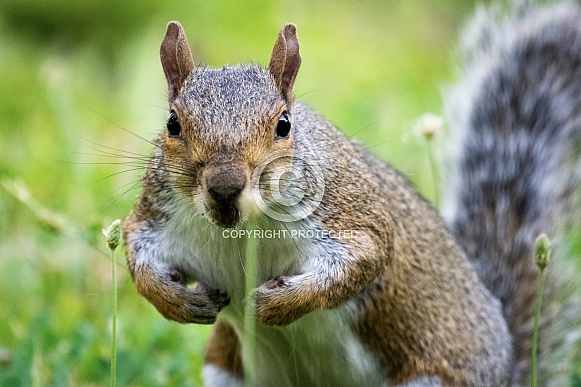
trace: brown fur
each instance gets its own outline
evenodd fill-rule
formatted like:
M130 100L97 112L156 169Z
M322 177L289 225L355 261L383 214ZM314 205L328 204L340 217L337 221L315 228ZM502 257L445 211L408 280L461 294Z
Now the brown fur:
M215 325L211 336L207 344L204 360L206 364L213 364L220 368L227 370L233 375L239 379L243 379L243 371L241 355L241 347L236 333L230 325L222 321L218 321Z

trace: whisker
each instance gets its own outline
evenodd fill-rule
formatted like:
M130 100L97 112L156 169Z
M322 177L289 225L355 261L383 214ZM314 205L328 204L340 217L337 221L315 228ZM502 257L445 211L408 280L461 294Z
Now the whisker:
M107 207L104 209L108 209L111 207L122 197L133 190L139 187L140 183L141 182L137 182L133 184L133 186L117 195L114 196Z
M153 107L158 108L162 110L167 111L168 110L167 106L163 106L152 104L143 104L138 106L145 107ZM162 95L162 94L158 92L155 94L161 95ZM167 97L167 95L163 95L165 97Z
M84 105L85 107L105 120L119 129L120 129L127 133L132 135L137 138L142 140L157 148L161 147L157 144L123 127L115 122L104 115L100 113L91 107L87 105Z
M117 152L128 154L141 157L147 157L147 156L137 153L120 149L115 148L100 144L94 142L89 140L84 139L80 139L84 142L83 145L95 151L100 152L104 152L98 148L102 148ZM84 143L88 143L95 146L96 148L91 147Z
M384 145L393 141L394 141L394 139L390 139L383 142L381 142L377 144L362 148L365 150L368 150L379 146Z
M377 120L373 122L366 126L354 133L348 136L346 136L347 139L351 139L352 138L358 134L374 126L378 123L379 123L379 120Z
M316 91L316 89L312 89L312 90L306 92L295 97L294 100L295 101L303 97L304 96L309 94L315 91Z
M96 181L99 182L100 182L109 178L123 174L128 172L132 172L147 169L143 167L135 167L137 168L133 168L127 169L113 173L102 178Z
M132 185L132 189L140 185L141 184L141 180L139 178L138 180L132 181L128 183L126 183L117 188L113 191L114 193L121 190L126 188L128 186Z

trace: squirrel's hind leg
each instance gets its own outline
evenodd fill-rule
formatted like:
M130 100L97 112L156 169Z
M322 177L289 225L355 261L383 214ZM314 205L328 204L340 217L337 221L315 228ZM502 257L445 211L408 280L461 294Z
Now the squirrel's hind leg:
M225 321L219 320L215 325L211 336L206 346L205 363L203 370L204 385L209 386L242 387L244 383L243 378L243 368L241 354L241 346L237 335L232 326Z

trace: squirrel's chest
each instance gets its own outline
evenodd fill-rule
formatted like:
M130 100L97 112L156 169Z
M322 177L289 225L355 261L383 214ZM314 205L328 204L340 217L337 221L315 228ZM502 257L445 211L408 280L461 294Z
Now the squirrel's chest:
M237 228L231 229L223 229L188 211L177 211L167 221L157 238L160 250L165 252L164 259L170 264L175 265L184 272L214 288L227 292L232 298L241 300L246 295L245 281L248 270L255 269L256 274L256 286L279 276L300 274L304 263L316 256L317 242L287 225L268 224L251 230ZM255 256L250 256L246 250L249 243L255 244ZM311 225L300 224L295 226L303 230Z

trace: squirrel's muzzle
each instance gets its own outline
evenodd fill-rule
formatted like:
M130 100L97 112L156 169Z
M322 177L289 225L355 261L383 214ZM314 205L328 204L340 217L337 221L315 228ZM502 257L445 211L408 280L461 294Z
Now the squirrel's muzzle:
M209 211L210 216L214 222L223 227L233 227L240 219L240 212L237 206L237 200L246 185L246 176L243 170L237 166L229 164L225 165L221 165L211 168L205 178L205 187L207 194L206 207Z

